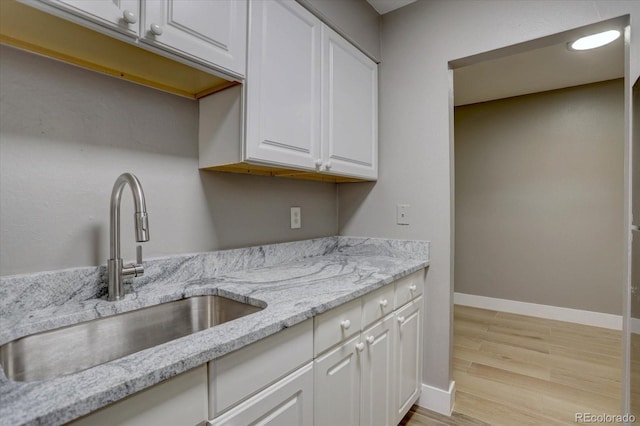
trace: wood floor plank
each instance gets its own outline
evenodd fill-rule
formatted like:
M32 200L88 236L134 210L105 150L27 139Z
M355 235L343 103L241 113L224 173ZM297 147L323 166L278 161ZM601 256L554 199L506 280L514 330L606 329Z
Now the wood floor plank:
M622 376L622 364L621 360L611 357L604 357L600 360L595 360L587 357L581 358L575 357L567 353L560 354L553 351L548 357L548 365L551 370L565 370L574 374L586 377L592 377L598 379L620 383Z
M456 357L455 356L452 360L452 368L455 374L455 372L457 372L466 373L469 368L471 365L471 361L464 360Z
M575 425L576 414L579 413L603 414L603 412L596 412L593 407L586 405L569 401L565 399L552 397L547 395L542 395L542 410L546 415L559 421Z
M576 403L591 406L600 411L607 411L619 406L619 402L614 395L610 397L591 392L583 389L540 379L538 378L516 373L485 365L473 363L469 369L467 374L492 380L505 384L509 384L513 386L514 390L526 389L531 390Z
M443 425L450 426L487 426L488 424L480 420L469 417L463 414L454 412L451 416L447 416L431 411L419 406L414 405L409 412L399 424L399 426L439 426Z
M457 389L472 395L478 395L491 401L501 403L508 406L519 408L523 408L530 411L541 411L543 407L543 403L542 394L524 389L519 389L516 393L511 385L498 382L467 374L454 373L454 377Z
M487 331L492 324L488 324L483 322L478 322L471 319L463 318L461 319L454 320L454 330L459 330L463 331L466 330L469 332L476 333L483 332Z
M531 364L549 368L550 355L549 353L511 345L484 340L479 347L481 351L495 354L507 358Z
M594 334L590 336L585 334L574 334L570 331L566 330L552 330L549 340L549 344L560 345L568 348L572 348L588 352L605 355L615 356L621 353L622 343L621 339L613 337Z
M463 335L458 331L456 331L458 337L454 341L454 345L462 348L473 349L477 350L481 347L483 340L479 338L476 338L471 335L467 336Z
M460 400L460 407L455 409L456 411L466 415L483 421L490 424L499 426L528 425L536 426L545 425L563 425L564 423L524 409L519 409L486 399L480 396L458 391L456 394L456 406Z
M616 354L606 355L608 354L600 354L584 350L581 350L560 345L549 344L549 353L553 356L559 356L580 361L584 361L591 362L595 364L613 366L622 366L622 351Z
M488 331L490 332L499 333L512 336L543 341L549 339L550 332L548 329L537 327L532 327L520 326L513 323L508 324L490 325Z
M549 348L550 346L548 342L540 339L518 336L511 334L507 334L490 331L485 334L485 340L488 341L510 345L516 347L534 350L543 353L549 353Z
M461 348L455 348L455 357L468 361L472 363L470 367L467 371L468 373L472 369L474 363L490 366L508 371L542 379L550 380L550 370L546 367L530 363L499 354L477 350Z
M622 387L620 379L601 378L594 374L585 374L586 371L578 372L562 368L552 368L550 380L556 383L562 384L577 388L581 388L604 396L611 397L622 393Z
M462 319L466 319L478 322L484 322L488 324L492 324L494 319L498 315L497 311L471 307L458 305L454 305L454 319L458 320Z

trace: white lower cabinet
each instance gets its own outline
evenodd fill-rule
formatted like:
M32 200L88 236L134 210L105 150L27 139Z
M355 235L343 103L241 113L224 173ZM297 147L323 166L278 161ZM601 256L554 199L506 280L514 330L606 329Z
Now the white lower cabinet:
M281 426L313 426L313 362L303 367L224 414L208 423L215 426L235 426L258 425Z
M314 340L316 357L314 363L314 426L386 426L397 425L419 397L421 388L422 318L422 305L423 271L419 271L397 281L391 288L384 287L361 298L315 317L314 322Z
M362 332L362 339L365 344L365 348L360 357L361 367L361 397L360 424L370 426L389 426L397 424L395 414L393 392L394 394L394 352L395 346L394 342L393 315L389 316Z
M393 394L396 386L394 366L395 344L393 321L395 315L389 315L350 340L318 357L314 362L315 388L315 426L341 425L348 426L389 426L397 424Z
M229 410L242 401L264 389L309 362L313 360L313 337L312 320L308 320L219 358L215 359L209 363L209 412L210 418L214 418Z
M74 426L110 426L114 425L127 426L141 426L145 425L164 426L191 426L204 423L207 417L207 365L202 365L116 402L68 424Z
M209 369L210 387L209 404L212 425L259 425L372 426L396 426L419 397L421 388L422 328L422 300L424 273L422 269L391 284L260 341L211 362Z
M421 388L421 364L422 342L422 297L419 297L396 311L395 316L396 321L394 334L396 338L395 346L396 352L395 369L396 391L395 402L396 414L395 421L399 422L419 396Z
M359 425L360 409L360 369L359 350L361 343L359 334L338 347L328 351L314 360L315 385L314 406L315 410L314 421L315 426L329 426L340 425L344 426Z

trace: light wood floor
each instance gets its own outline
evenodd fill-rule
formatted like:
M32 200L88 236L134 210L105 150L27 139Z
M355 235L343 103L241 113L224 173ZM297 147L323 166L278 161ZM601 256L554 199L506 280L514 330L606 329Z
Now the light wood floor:
M622 351L621 332L605 329L455 305L454 316L453 376L456 383L456 399L453 417L442 416L415 406L400 424L408 426L441 425L557 425L574 424L575 413L620 414Z

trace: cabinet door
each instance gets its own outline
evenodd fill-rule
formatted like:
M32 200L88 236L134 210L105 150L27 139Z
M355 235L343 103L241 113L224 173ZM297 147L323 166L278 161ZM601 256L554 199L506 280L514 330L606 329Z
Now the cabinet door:
M393 362L394 349L393 328L394 315L390 315L361 333L366 346L361 356L361 373L362 377L361 400L361 418L360 425L365 426L389 426L396 425L393 400L394 377Z
M314 396L314 426L359 426L360 395L360 370L359 353L356 345L361 342L359 334L340 346L318 357L314 362L315 387Z
M395 312L395 338L396 342L395 375L396 384L395 389L395 421L399 422L419 396L421 388L421 377L422 337L422 317L421 313L422 297L419 297Z
M245 64L247 17L247 0L186 1L166 0L145 0L144 5L144 20L141 31L142 40L191 59L231 71L241 76L245 75Z
M373 179L377 178L377 145L378 141L377 128L378 103L377 98L377 64L366 56L338 34L326 26L323 26L323 131L323 170L330 173Z
M281 426L313 426L313 364L310 363L271 386L218 418L213 420L209 423L216 426L235 426L258 425Z
M88 20L99 25L110 28L129 35L134 36L138 35L140 9L138 0L122 0L118 1L108 0L40 0L40 2ZM82 21L75 21L84 26L86 23Z
M206 364L193 369L134 394L67 424L67 426L139 426L143 425L164 426L190 426L203 423L207 418L207 369Z
M258 0L250 2L249 39L247 73L247 112L246 135L244 158L251 162L315 170L315 162L320 159L320 21L293 0L279 0L267 1Z

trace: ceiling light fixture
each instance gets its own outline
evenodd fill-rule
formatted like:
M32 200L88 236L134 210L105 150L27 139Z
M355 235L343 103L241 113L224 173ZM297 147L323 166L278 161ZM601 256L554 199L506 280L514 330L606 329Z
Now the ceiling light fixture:
M620 35L620 31L614 30L607 31L591 35L579 38L579 39L569 44L569 50L587 50L592 49L606 45L612 42L617 39Z

